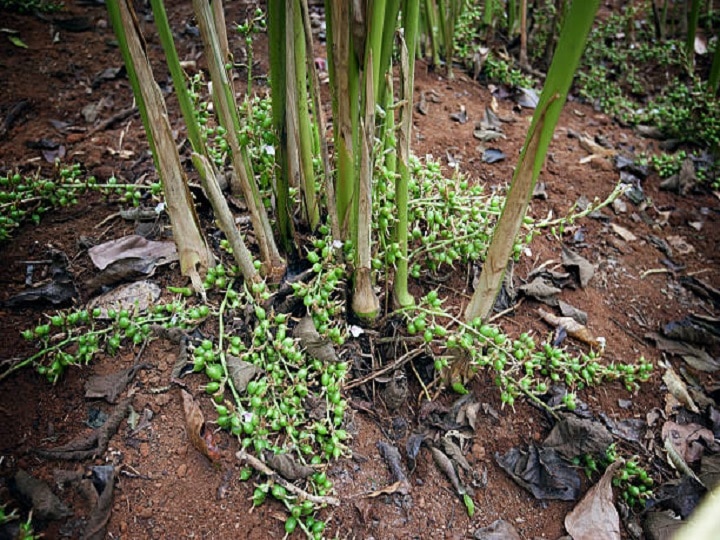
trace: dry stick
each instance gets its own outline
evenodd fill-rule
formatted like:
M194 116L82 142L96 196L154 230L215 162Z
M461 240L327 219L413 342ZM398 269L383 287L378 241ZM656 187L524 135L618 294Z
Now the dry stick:
M97 125L91 129L86 133L86 137L94 134L99 131L102 131L108 128L113 124L117 122L121 121L133 115L138 112L137 106L133 106L122 110L108 118L102 121Z
M288 481L276 472L270 468L263 462L259 459L249 454L242 450L236 452L236 457L241 461L245 461L255 470L269 477L289 491L304 499L308 500L316 504L326 504L336 506L340 506L340 501L337 497L319 496L311 494Z
M344 389L351 389L366 383L392 370L397 369L409 361L419 356L424 352L424 348L418 348L410 351L400 357L392 363L385 366L364 377L354 380L348 384L344 385Z

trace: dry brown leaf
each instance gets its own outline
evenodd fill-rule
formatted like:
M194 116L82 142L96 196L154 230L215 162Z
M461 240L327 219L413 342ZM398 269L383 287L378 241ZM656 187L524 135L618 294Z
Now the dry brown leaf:
M714 435L712 431L697 424L678 424L671 421L666 421L662 428L661 434L663 440L668 440L686 463L693 463L699 460L703 456L704 448L704 443L712 443L714 439Z
M201 453L212 461L217 461L220 457L219 450L214 442L212 432L206 428L203 414L198 405L190 394L184 390L181 390L186 423L187 434L193 446Z
M565 528L574 540L617 540L621 539L619 515L613 503L612 482L615 471L620 465L619 461L609 466L597 484L590 488L585 496L565 518Z
M574 319L570 317L560 317L538 308L538 313L543 320L556 328L563 327L569 336L573 338L581 341L596 349L604 349L604 344L602 340L593 336L587 327L579 323Z
M670 393L683 405L693 412L698 413L700 412L689 393L685 384L673 369L671 366L668 366L662 379L667 386Z

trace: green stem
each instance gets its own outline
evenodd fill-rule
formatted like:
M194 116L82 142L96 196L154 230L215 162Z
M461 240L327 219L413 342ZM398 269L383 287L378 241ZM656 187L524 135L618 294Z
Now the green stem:
M284 0L268 0L268 18L267 30L268 34L273 127L278 138L275 159L277 166L275 181L276 210L280 240L286 252L290 252L293 240L292 225L289 208L289 167L287 151L288 134L287 129L287 111L286 74L287 52L285 44L286 23L286 9Z
M315 229L319 222L319 206L316 194L313 165L313 137L308 108L308 96L307 87L308 81L306 65L306 50L305 29L302 18L300 0L292 0L293 25L294 75L296 93L294 97L296 103L299 161L301 177L300 182L303 194L306 217L311 230Z
M180 63L165 9L163 0L150 0L153 14L159 35L178 100L179 105L188 130L188 138L194 151L203 155L208 155L201 135L200 128L196 118L193 105L186 83L186 78Z

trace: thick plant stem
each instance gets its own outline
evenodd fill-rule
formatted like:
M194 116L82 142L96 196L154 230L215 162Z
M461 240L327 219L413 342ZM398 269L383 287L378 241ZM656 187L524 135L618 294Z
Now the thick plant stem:
M401 61L401 78L398 144L398 175L396 181L396 208L398 221L395 231L395 239L399 247L399 256L396 263L396 269L393 287L393 295L395 304L400 307L406 307L414 303L414 299L408 290L408 186L410 178L410 169L409 165L412 122L415 47L418 28L419 14L418 3L412 0L405 0L402 10L405 39L400 39Z
M712 97L716 95L720 86L720 39L716 40L714 55L708 80L708 89Z
M581 2L572 2L563 26L558 45L517 167L499 220L495 228L477 287L465 312L465 319L469 321L479 317L485 320L491 312L504 277L504 272L513 250L513 246L524 216L562 108L564 104L600 0L585 0Z
M313 54L306 54L306 60L309 77L313 108L313 113L318 131L318 139L323 168L323 183L325 187L326 204L333 240L340 241L341 236L335 200L335 188L333 182L328 148L326 136L326 124L320 100L320 83L315 64ZM307 0L301 0L303 22L305 30L306 50L313 52L312 34Z
M108 8L115 32L119 39L124 60L129 72L134 72L136 79L134 89L139 108L144 111L143 115L147 132L153 143L151 147L158 172L163 185L167 209L180 259L181 272L190 278L196 291L202 291L202 282L200 273L214 263L214 257L200 230L199 223L191 195L188 189L185 173L173 138L163 97L153 77L152 71L141 40L136 18L127 0L108 0Z
M198 23L206 50L208 65L214 85L215 99L218 108L217 113L221 124L225 127L235 173L240 185L230 187L241 191L248 208L260 251L264 272L273 280L279 279L284 272L285 265L275 242L267 213L254 177L246 151L239 145L238 132L240 128L240 119L235 101L233 88L228 78L218 38L214 28L214 19L209 5L203 0L192 0Z
M365 115L360 121L360 166L358 183L357 224L355 242L357 257L357 264L354 276L354 284L352 302L352 310L357 317L367 322L371 322L378 316L380 308L379 300L373 289L371 275L372 193L372 176L373 172L372 151L374 136L374 117L375 113L373 84L372 79L372 68L373 64L372 49L369 48L364 72L365 78Z
M336 192L336 205L342 240L350 239L353 235L350 230L353 225L351 217L355 193L356 175L354 144L358 137L359 97L359 65L357 55L354 49L351 28L352 18L350 3L343 0L329 0L326 5L330 7L329 14L328 35L332 37L329 57L333 63L330 69L333 97L333 121L337 169Z
M275 157L276 166L275 185L275 190L277 222L279 237L284 250L289 253L293 244L293 231L289 208L289 170L287 146L288 135L287 130L286 56L287 50L285 43L286 25L286 13L285 0L268 0L267 30L268 34L273 127L278 139Z
M189 139L193 151L206 156L206 148L200 133L200 128L195 115L193 105L187 88L186 79L180 63L165 9L163 0L152 0L150 1L159 35L180 107L187 129Z
M259 281L260 277L253 263L252 257L236 225L226 199L222 193L216 176L217 172L215 168L207 157L194 152L191 157L195 167L199 172L203 188L212 206L219 227L225 235L230 245L235 260L245 280L252 283Z
M519 63L522 68L526 69L530 67L528 62L527 49L527 13L528 9L527 0L521 0L520 11L520 40Z
M702 0L692 0L688 21L688 27L685 46L687 59L687 65L688 73L692 71L694 63L695 47L695 41L700 11Z
M306 61L307 53L305 35L305 29L302 18L300 0L294 0L287 4L292 5L293 23L293 40L292 44L294 53L294 76L296 91L295 95L296 105L299 162L300 184L302 190L306 217L310 229L314 230L319 224L319 204L316 193L313 166L313 136L308 108L307 76Z

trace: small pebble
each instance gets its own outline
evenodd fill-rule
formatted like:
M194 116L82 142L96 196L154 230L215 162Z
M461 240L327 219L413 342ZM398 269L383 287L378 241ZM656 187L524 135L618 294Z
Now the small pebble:
M140 443L139 448L140 455L145 458L146 456L147 458L150 452L149 445L147 442L142 442L144 443Z
M143 519L148 519L152 517L153 513L152 508L148 507L144 507L146 508L141 509L139 513L139 517Z
M177 469L176 472L176 476L179 478L183 478L186 476L188 468L187 464L182 463Z

